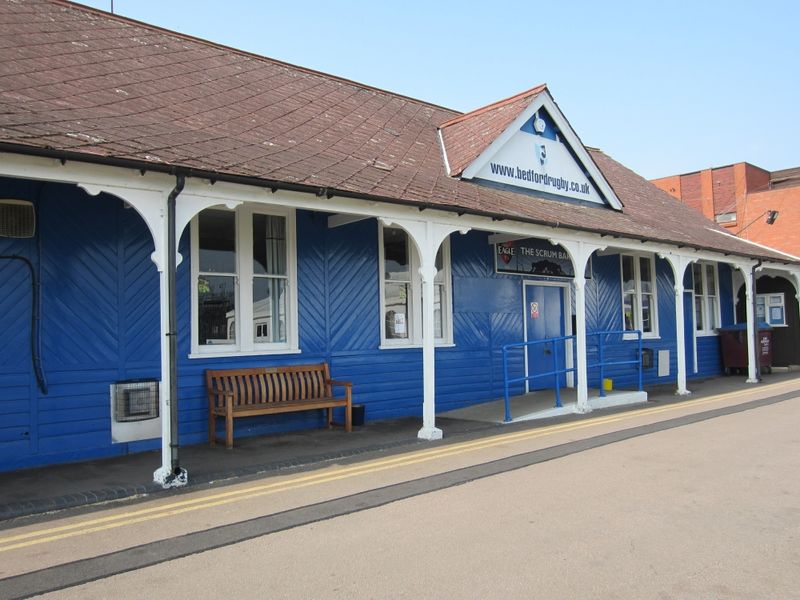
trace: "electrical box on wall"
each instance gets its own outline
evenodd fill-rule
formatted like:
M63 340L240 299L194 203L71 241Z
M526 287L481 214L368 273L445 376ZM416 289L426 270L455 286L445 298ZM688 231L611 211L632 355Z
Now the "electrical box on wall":
M116 382L110 386L112 432L112 442L126 442L155 438L160 436L159 393L159 382L155 380L131 380Z

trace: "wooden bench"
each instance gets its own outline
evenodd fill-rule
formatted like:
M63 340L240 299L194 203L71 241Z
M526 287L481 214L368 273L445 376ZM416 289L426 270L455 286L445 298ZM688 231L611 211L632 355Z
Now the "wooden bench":
M234 418L320 409L327 409L328 428L332 425L334 407L345 407L345 430L350 433L352 426L352 382L330 380L328 363L307 365L221 370L206 370L206 382L209 404L209 441L212 446L216 445L216 417L225 417L227 449L233 448L233 422ZM344 398L334 398L333 386L344 386Z

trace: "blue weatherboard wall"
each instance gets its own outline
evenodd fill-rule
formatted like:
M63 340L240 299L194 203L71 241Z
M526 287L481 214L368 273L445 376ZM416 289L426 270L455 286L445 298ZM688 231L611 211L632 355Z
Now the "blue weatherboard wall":
M160 439L112 445L108 385L122 379L160 377L158 272L150 259L154 244L140 216L116 198L104 194L94 197L71 185L0 179L2 197L34 200L39 216L36 239L26 240L0 238L0 255L17 254L31 259L41 280L41 348L49 394L41 394L32 375L30 356L30 276L20 262L0 260L0 329L5 343L0 347L0 470L116 455L160 447ZM179 248L185 259L178 268L179 431L181 444L205 443L207 436L207 399L203 380L204 369L328 361L336 378L354 381L354 402L366 405L367 420L422 414L422 353L420 348L379 350L381 317L379 292L378 225L372 218L334 229L327 228L327 214L297 211L300 354L245 357L190 359L190 276L188 231L181 238ZM485 232L451 236L454 346L436 349L436 401L439 412L503 396L502 345L522 341L524 334L522 289L524 276L495 274L493 251ZM586 285L588 330L619 329L622 323L619 256L594 257L592 278ZM670 377L658 380L656 367L646 372L646 382L674 382L676 358L672 276L665 260L656 261L661 339L646 341L646 347L670 349ZM239 420L236 424L237 437L324 425L321 413L310 412ZM716 336L698 339L699 377L720 373ZM719 267L723 323L732 322L730 269ZM608 372L618 387L633 386L635 372L629 368ZM635 344L617 340L609 354L629 357ZM510 370L517 375L525 370L521 351L511 355ZM598 373L591 372L589 386L597 386Z

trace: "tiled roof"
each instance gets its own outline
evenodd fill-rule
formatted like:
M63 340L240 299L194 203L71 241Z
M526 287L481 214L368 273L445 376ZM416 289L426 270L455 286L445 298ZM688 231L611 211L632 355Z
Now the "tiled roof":
M597 150L590 153L625 207L622 212L558 201L486 187L446 174L437 128L445 124L450 131L485 124L487 140L543 87L473 113L473 120L451 110L353 82L193 38L59 0L0 0L0 149L29 148L142 163L174 166L209 173L323 188L342 193L470 213L673 243L746 255L781 256L722 235L709 234L708 228L719 228ZM455 152L459 165L476 151L477 147Z
M442 137L447 153L447 159L451 176L457 176L487 148L530 104L538 95L546 89L546 85L541 85L509 98L451 119L440 126Z

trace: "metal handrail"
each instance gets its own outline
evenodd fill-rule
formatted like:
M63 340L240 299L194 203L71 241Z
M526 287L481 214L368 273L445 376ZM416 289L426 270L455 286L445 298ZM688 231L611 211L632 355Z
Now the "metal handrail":
M525 382L541 377L550 376L554 376L555 382L556 408L562 407L560 392L560 387L559 375L571 372L576 372L576 367L560 369L558 367L558 346L555 342L570 340L574 340L576 336L564 336L526 342L507 344L502 346L503 358L504 386L504 393L505 411L504 422L508 423L512 421L510 411L509 384ZM553 342L553 371L509 379L508 368L508 350L514 348L526 348L533 345Z
M558 364L559 355L557 342L569 340L575 340L575 336L571 335L503 345L504 401L505 409L504 422L511 422L509 388L510 384L530 381L539 377L554 376L555 382L556 408L562 408L559 376L570 372L577 373L576 367L559 369ZM643 391L642 342L642 332L638 330L604 330L606 331L587 332L587 336L598 336L598 363L587 364L587 369L599 367L600 379L600 396L605 398L606 394L603 385L605 367L633 364L638 364L638 385L639 391ZM553 371L509 379L508 368L508 349L522 348L545 343L553 343ZM610 335L627 335L634 333L637 337L638 354L636 360L616 361L604 361L604 337Z
M587 332L587 338L590 336L598 336L598 363L587 364L587 369L599 367L600 385L600 397L605 397L606 393L603 384L605 367L633 364L638 364L638 386L639 392L643 390L642 344L642 332L639 330L607 330L605 331ZM637 359L622 361L604 361L604 338L608 335L628 335L636 333L638 350Z

